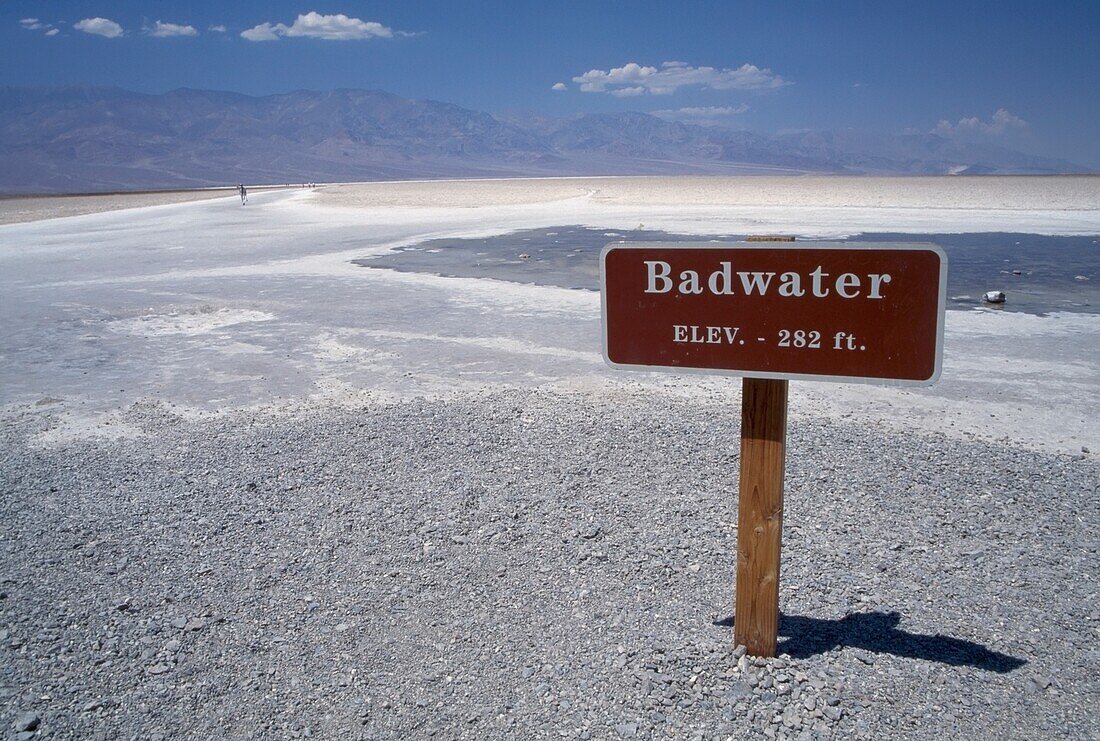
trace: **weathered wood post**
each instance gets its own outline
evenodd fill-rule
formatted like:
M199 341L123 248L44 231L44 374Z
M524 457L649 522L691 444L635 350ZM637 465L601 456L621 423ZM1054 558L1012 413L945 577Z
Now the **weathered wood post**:
M744 378L742 387L741 444L741 463L739 485L738 536L734 620L735 645L744 645L750 655L774 656L776 652L779 611L778 605L785 455L788 381Z

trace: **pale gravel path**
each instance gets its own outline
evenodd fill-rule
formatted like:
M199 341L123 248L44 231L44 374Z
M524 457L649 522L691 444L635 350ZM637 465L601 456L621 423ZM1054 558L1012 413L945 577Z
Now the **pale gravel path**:
M157 193L22 197L0 198L0 224L13 224L107 212L213 199L237 197L231 189L224 190L176 191Z
M234 200L239 198L234 187L193 190L53 196L24 196L0 197L0 225L22 223L84 215L224 198ZM280 186L266 188L253 186L247 186L250 193L285 189Z

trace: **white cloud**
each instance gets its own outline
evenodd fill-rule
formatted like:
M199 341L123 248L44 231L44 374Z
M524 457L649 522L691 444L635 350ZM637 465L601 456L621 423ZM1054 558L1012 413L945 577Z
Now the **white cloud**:
M227 26L219 24L217 25L212 25L208 27L208 31L213 32L219 33L223 33L227 32Z
M198 34L197 30L191 25L184 25L172 23L167 23L157 20L153 28L149 32L151 36L163 38L167 37L194 36Z
M977 117L965 117L954 123L947 120L941 120L932 133L948 136L956 136L979 135L996 137L1015 131L1023 131L1028 129L1028 123L1001 107L992 116L989 121L984 121Z
M52 23L44 23L37 18L29 17L19 20L20 25L23 29L32 31L41 30L47 36L53 36L60 32Z
M551 90L556 91L563 91L567 90L566 84L562 82L556 82L551 88Z
M374 21L365 21L342 14L323 15L312 11L301 15L289 26L282 23L263 23L241 32L241 37L251 41L274 41L282 37L304 37L339 41L378 38L391 38L396 34L392 29ZM396 35L410 35L398 31Z
M621 97L649 94L658 95L671 94L684 87L692 87L720 90L766 90L781 87L789 83L769 69L747 63L737 68L693 67L680 61L663 62L660 67L644 66L631 62L621 67L604 70L594 69L573 78L583 92L605 93Z
M357 18L351 18L343 14L325 15L312 11L304 15L300 15L287 31L286 35L292 37L296 36L318 38L328 40L350 40L367 39L376 37L389 38L393 36L393 30L374 21L363 21Z
M116 38L123 35L123 29L119 24L111 20L100 17L93 17L84 19L74 24L74 28L89 34L102 36L108 38Z
M270 23L263 23L241 32L240 36L246 40L255 42L272 41L278 41L281 33L285 33L286 27L283 23L274 26Z

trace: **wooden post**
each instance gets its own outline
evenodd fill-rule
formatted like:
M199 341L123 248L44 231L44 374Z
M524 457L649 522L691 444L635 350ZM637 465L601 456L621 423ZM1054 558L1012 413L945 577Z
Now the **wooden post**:
M734 634L735 645L745 645L749 655L771 657L776 653L779 610L778 606L788 386L788 381L744 378L742 396L741 464L739 486L738 547L735 591Z

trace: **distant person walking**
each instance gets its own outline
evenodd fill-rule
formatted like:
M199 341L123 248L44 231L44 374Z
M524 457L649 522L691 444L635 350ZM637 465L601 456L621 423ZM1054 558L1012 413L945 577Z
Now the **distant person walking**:
M240 184L238 187L241 199L242 206L247 203L247 191L244 185Z

